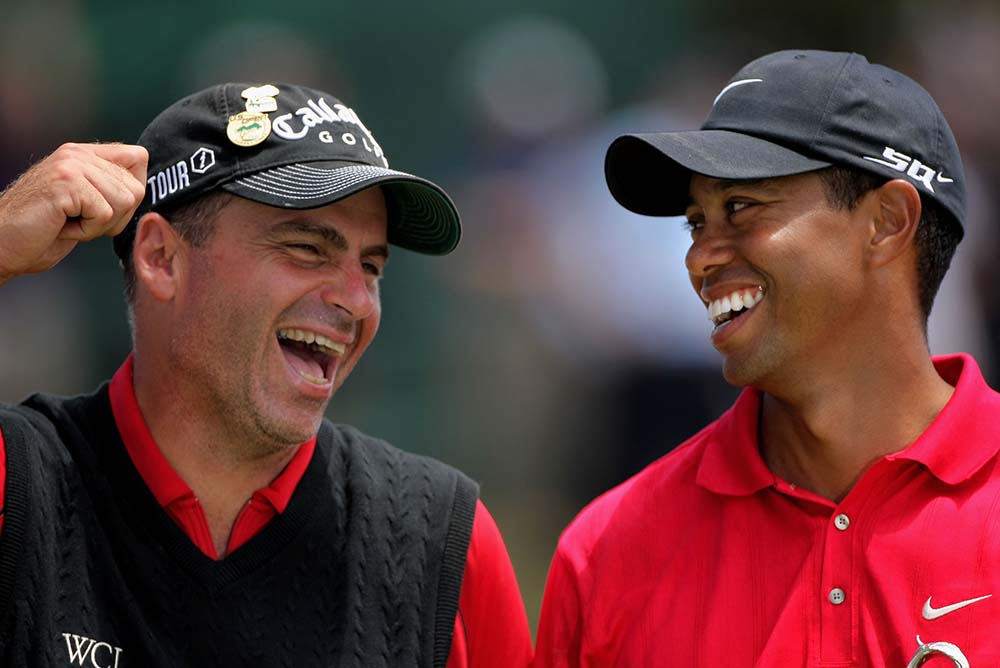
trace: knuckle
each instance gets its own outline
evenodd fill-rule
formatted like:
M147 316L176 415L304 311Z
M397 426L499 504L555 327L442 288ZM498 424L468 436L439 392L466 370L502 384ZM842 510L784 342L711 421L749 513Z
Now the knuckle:
M135 194L132 189L124 185L123 186L117 195L117 196L114 208L122 211L123 212L137 205L138 203L136 199Z
M104 234L104 232L114 218L114 210L110 205L105 202L94 211L94 214L89 221L89 225L84 226L87 238L95 238Z
M52 153L52 157L58 160L78 160L86 153L91 150L88 145L74 142L66 142L61 145Z
M75 180L79 174L79 167L73 160L58 160L51 165L51 175L54 180L67 182Z
M120 168L119 175L120 178L118 192L120 196L121 205L127 207L133 207L138 205L143 199L145 192L145 184L141 182L133 175L126 170Z
M145 197L145 184L135 179L131 179L127 185L128 192L131 200L130 205L134 207L139 205Z
M57 212L62 215L79 207L79 200L71 193L67 191L63 191L61 192L55 193L51 200Z

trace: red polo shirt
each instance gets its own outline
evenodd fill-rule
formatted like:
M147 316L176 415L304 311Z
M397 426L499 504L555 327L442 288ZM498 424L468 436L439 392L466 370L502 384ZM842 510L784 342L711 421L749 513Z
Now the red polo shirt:
M792 486L770 472L759 454L756 436L761 394L747 389L727 413L683 445L589 505L563 533L552 564L543 603L536 652L535 668L576 666L835 667L904 668L922 643L948 642L959 648L973 666L1000 666L1000 422L1000 396L987 386L972 357L961 355L934 359L939 374L957 390L928 429L907 448L877 460L839 504ZM927 666L953 666L953 662L937 656Z
M494 668L527 667L531 660L531 642L524 606L509 557L495 522L480 500L477 507L455 623L454 635L447 668ZM203 510L195 494L172 468L153 440L136 402L132 380L133 359L131 354L111 380L109 394L113 414L123 441L136 468L160 504L172 519L208 557L218 559ZM286 467L268 487L255 492L237 519L229 539L228 552L234 551L259 532L273 517L284 511L309 463L316 446L315 438L301 446ZM0 493L4 488L6 459L3 455L3 440L0 432Z

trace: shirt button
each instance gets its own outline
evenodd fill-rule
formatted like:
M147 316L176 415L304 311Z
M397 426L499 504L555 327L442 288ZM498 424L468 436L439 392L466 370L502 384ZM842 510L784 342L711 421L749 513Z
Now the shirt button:
M846 595L843 589L839 588L833 588L829 593L829 599L832 604L837 605L841 605L846 600Z
M850 521L849 517L845 514L841 513L842 514L837 515L834 521L834 524L837 529L841 531L845 531L850 525Z

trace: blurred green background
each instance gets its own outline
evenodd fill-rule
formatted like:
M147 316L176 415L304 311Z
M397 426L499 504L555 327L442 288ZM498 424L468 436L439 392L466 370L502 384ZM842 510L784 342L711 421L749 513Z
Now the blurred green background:
M183 95L218 81L297 82L330 91L354 108L379 140L394 167L432 178L454 195L464 216L464 244L446 259L395 253L383 286L383 327L359 369L333 401L328 414L406 449L443 458L476 478L508 544L534 628L548 563L561 529L586 502L678 443L730 403L736 392L720 380L717 360L707 344L709 326L683 272L684 233L675 221L642 219L616 207L602 184L603 151L622 132L694 128L716 93L744 62L782 47L853 50L912 75L931 91L951 121L968 166L970 226L931 322L933 352L974 352L995 384L1000 322L992 260L997 257L996 210L1000 188L1000 135L994 122L1000 105L1000 13L994 3L630 1L401 2L333 3L320 0L144 3L4 0L0 34L0 185L65 141L132 141L156 112ZM49 274L16 279L0 288L0 400L15 401L36 390L71 394L88 390L114 372L129 350L118 267L107 240L82 247Z

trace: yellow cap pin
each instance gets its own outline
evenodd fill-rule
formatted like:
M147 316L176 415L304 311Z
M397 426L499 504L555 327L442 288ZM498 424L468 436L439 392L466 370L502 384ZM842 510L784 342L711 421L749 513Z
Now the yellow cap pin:
M271 122L267 114L263 113L244 111L229 117L227 128L227 135L231 142L237 145L247 147L256 145L264 141L269 135L271 131Z
M280 93L279 89L270 84L260 86L250 87L242 91L241 95L246 101L246 110L229 117L227 128L227 135L231 142L237 145L247 147L256 145L262 142L271 134L271 122L266 113L277 111L277 103L275 97Z

